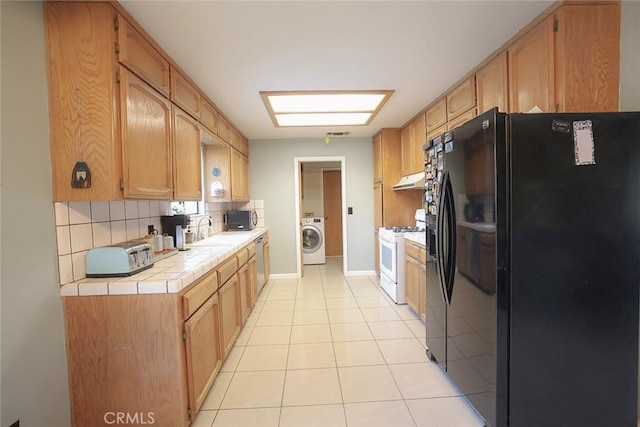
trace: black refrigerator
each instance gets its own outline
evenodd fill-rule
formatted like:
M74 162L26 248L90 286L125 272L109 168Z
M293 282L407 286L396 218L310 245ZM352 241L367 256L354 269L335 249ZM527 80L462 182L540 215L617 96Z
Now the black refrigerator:
M637 393L640 262L640 113L573 113L505 114L493 109L425 144L425 208L427 212L427 298L426 341L430 358L439 364L489 426L637 426Z

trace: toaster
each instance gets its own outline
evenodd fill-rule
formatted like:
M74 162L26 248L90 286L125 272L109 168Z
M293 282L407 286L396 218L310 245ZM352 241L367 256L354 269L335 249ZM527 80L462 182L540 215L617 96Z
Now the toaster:
M86 266L86 277L123 277L132 275L152 267L154 265L153 256L153 250L150 244L146 242L138 240L134 240L108 246L90 249L87 255Z

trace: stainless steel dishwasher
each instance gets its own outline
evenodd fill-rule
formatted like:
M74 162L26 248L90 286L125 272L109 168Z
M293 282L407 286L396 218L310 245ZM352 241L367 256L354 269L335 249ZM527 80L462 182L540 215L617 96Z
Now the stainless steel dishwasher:
M260 293L265 283L265 276L264 253L264 236L260 236L254 240L256 247L257 274L257 293Z

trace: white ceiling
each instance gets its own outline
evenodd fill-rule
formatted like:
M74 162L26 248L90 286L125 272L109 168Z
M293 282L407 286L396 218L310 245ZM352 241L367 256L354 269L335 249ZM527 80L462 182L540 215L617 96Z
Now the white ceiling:
M138 1L120 2L241 131L250 139L322 137L329 131L349 131L353 137L371 136L381 127L400 127L551 4L547 1L293 1L285 2L263 1ZM369 126L343 127L275 128L264 107L259 91L292 90L340 90L344 89L392 89L396 92Z

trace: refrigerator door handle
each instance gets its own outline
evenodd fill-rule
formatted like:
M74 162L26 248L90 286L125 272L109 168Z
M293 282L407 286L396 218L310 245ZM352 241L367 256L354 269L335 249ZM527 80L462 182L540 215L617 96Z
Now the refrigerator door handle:
M446 197L444 189L444 185L448 178L448 172L445 172L440 189L439 202L437 215L436 234L436 254L438 266L437 271L439 282L442 299L445 304L449 304L447 297L446 286L446 267L444 258L445 254L443 250L444 240L444 229Z
M455 270L457 254L457 227L455 207L455 203L450 176L451 175L447 174L447 179L444 190L445 196L445 208L447 212L446 219L448 223L448 231L447 235L448 243L448 251L446 263L447 264L446 277L446 293L449 304L451 304L454 283L455 275Z

